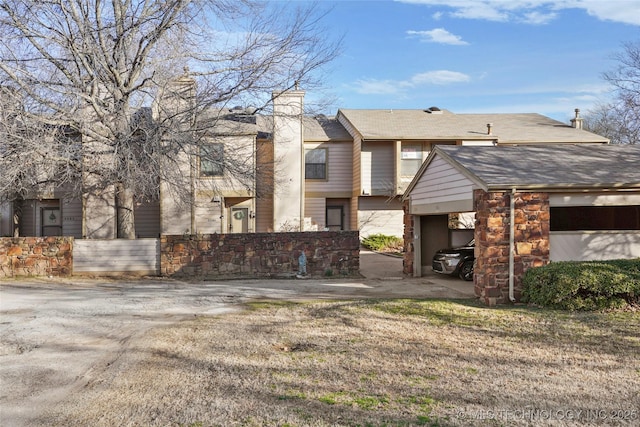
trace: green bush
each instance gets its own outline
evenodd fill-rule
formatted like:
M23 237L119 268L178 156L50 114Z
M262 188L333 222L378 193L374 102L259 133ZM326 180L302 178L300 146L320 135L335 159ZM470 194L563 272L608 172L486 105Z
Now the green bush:
M399 237L381 234L372 234L362 240L362 245L367 248L373 251L402 251L403 245L403 240Z
M597 310L616 309L640 304L640 258L631 260L621 260L578 262L567 261L563 262L554 262L542 267L528 269L523 278L523 301L546 307L570 310Z

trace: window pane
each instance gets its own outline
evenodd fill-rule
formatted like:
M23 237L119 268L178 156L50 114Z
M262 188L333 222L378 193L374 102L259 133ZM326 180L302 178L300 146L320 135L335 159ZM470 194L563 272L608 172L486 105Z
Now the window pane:
M419 145L403 145L401 149L401 175L405 177L412 177L416 174L422 163L422 147Z
M308 150L305 150L305 179L326 179L326 149L312 149Z
M223 173L223 165L224 153L222 144L208 144L200 146L200 172L201 176L221 176Z

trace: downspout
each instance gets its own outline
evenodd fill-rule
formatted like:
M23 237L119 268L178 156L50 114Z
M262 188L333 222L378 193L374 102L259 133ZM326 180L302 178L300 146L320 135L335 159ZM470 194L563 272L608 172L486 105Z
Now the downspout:
M305 154L304 139L303 118L303 114L301 110L300 117L300 138L301 150L300 173L301 178L300 189L300 204L299 208L300 218L299 230L304 232L305 198L305 187L306 183L305 176ZM329 159L325 159L326 163Z
M512 187L510 198L510 216L509 249L509 299L512 303L516 301L514 294L514 263L515 241L515 199L516 189Z

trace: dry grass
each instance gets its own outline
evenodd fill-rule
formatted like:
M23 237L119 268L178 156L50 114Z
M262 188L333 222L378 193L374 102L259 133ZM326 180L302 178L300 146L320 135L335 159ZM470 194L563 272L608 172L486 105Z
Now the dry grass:
M575 314L524 308L486 309L469 302L401 300L377 301L290 303L255 303L249 311L213 318L200 318L152 331L132 345L123 356L70 402L42 420L43 424L71 426L241 426L522 425L637 425L640 415L640 317L637 313Z

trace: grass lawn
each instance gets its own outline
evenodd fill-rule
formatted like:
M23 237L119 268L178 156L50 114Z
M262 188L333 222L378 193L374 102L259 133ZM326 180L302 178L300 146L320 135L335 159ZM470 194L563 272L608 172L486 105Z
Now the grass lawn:
M118 361L42 422L49 425L82 426L273 426L556 425L639 425L640 419L640 312L591 313L570 313L521 307L484 308L471 301L414 300L303 302L299 303L257 302L244 311L218 317L200 317L165 328L154 329L132 343Z

